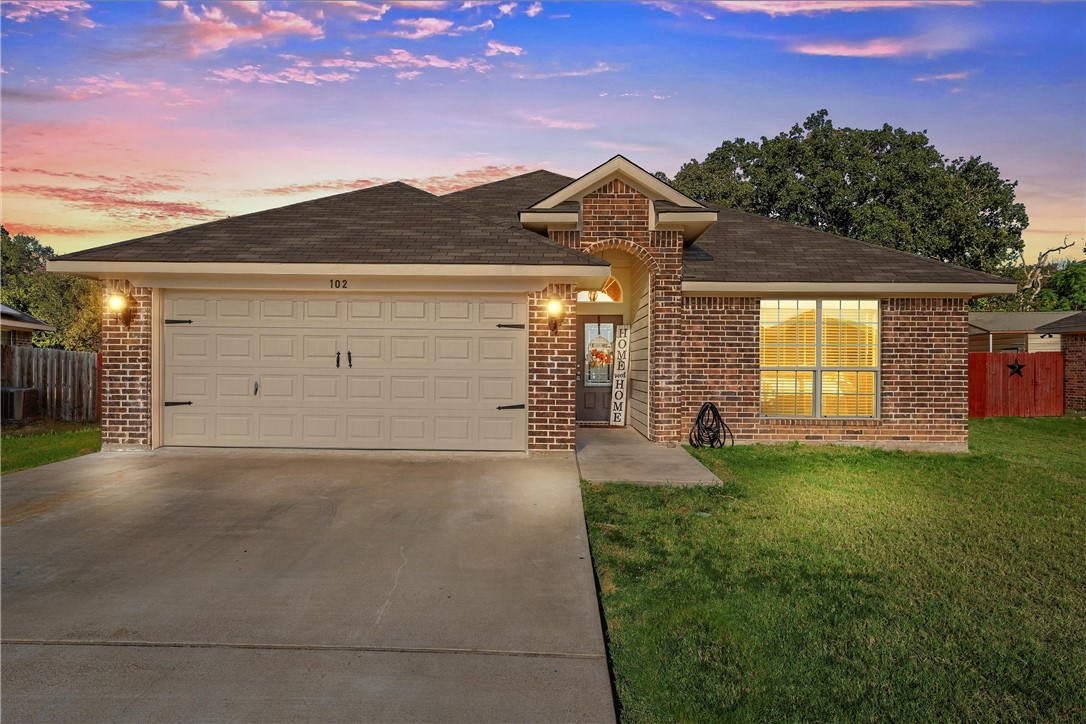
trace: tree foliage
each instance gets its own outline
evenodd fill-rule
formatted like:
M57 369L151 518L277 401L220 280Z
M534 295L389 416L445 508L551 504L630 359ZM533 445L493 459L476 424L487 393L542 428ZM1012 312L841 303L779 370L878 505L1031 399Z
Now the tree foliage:
M35 332L34 341L37 346L94 352L99 349L101 329L101 285L98 281L48 273L45 268L46 261L55 255L54 249L44 245L35 237L22 234L11 235L0 226L0 301L9 306L32 315L57 327L56 332Z
M998 168L978 157L947 159L931 144L925 132L911 132L885 125L878 129L835 128L824 108L808 117L804 123L774 137L751 141L740 138L724 142L701 162L692 159L681 167L671 184L693 198L774 218L991 273L998 273L1022 253L1022 232L1029 223L1024 205L1015 200L1016 183L1002 178Z

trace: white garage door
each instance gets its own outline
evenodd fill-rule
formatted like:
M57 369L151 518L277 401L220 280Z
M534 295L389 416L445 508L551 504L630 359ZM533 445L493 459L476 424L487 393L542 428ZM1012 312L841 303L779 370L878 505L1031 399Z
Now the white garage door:
M523 297L308 296L167 292L164 307L164 445L445 450L525 450L526 431L527 370L526 303Z

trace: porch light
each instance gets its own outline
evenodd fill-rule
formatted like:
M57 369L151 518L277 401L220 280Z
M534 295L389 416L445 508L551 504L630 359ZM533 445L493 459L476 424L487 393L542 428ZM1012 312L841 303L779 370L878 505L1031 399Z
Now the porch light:
M549 328L552 333L556 333L560 324L563 321L565 312L562 300L557 298L551 298L548 302L547 307L547 311L549 319Z
M136 300L129 294L114 291L109 297L107 303L111 312L117 315L119 319L126 329L129 329L133 320L136 308Z

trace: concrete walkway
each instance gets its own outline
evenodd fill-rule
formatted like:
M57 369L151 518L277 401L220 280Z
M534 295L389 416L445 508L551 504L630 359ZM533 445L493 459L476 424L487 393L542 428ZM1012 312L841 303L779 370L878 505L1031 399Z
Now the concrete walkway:
M626 482L649 485L693 486L719 484L720 480L681 447L654 444L631 428L578 427L577 432L577 458L582 478L591 482Z
M466 721L614 722L613 704L574 456L528 458L522 455L399 455L355 452L167 449L150 453L101 453L3 476L3 614L2 721Z

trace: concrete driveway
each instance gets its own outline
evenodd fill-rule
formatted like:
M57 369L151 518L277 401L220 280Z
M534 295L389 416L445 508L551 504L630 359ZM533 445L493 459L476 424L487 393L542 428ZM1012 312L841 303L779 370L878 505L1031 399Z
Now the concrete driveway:
M3 717L5 721L81 720L140 721L238 720L243 721L613 721L614 713L574 458L568 457L401 455L347 452L173 450L150 453L101 453L3 477Z

